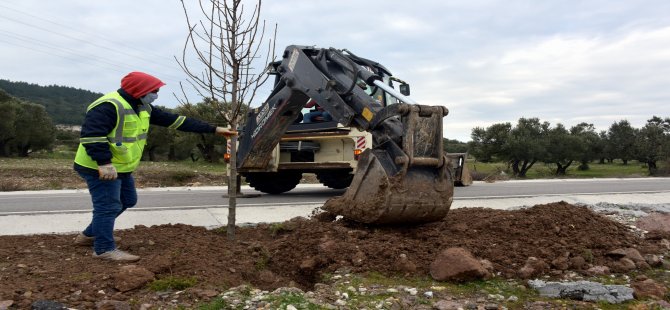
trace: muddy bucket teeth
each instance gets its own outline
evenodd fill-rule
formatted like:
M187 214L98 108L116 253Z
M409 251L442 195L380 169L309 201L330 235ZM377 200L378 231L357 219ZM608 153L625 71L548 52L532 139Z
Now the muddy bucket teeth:
M447 158L445 157L440 167L420 166L413 166L401 171L394 171L388 163L391 160L386 153L367 150L361 155L358 165L357 171L350 186L343 196L335 197L328 200L322 208L327 211L342 216L347 219L359 222L373 224L416 223L432 222L442 220L448 212L453 199L453 183Z

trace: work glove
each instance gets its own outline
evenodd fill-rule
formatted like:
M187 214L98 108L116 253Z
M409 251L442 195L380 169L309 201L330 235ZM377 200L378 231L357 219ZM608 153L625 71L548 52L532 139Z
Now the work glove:
M221 127L216 127L216 129L215 134L220 136L229 137L237 135L237 131L233 130L229 128Z
M101 180L108 181L115 180L117 177L117 172L114 166L110 163L111 164L99 165L98 167L99 175L99 179Z

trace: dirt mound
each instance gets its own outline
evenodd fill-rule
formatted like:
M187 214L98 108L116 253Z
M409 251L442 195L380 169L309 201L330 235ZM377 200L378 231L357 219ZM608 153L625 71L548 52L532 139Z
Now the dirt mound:
M518 271L531 256L549 263L559 257L582 257L587 264L570 268L579 272L592 265L606 265L614 263L605 253L620 248L636 248L642 253L659 253L658 238L651 240L640 239L626 227L586 208L562 203L556 203L512 211L502 211L486 209L453 209L444 221L416 226L369 226L343 221L323 221L297 218L287 222L238 228L236 241L229 241L223 231L183 225L167 225L137 228L116 232L122 239L120 247L143 257L137 264L155 273L158 279L170 276L197 279L196 287L200 289L229 287L247 283L266 289L295 285L309 289L319 280L321 275L345 267L355 272L373 271L387 274L428 275L429 265L439 252L448 247L463 247L479 258L489 260L493 265L495 274L504 277L517 277ZM144 300L149 292L147 287L122 293L114 290L113 275L119 270L119 264L99 261L91 257L91 249L71 246L73 235L39 235L35 236L0 236L0 300L8 299L23 307L38 299L56 300L75 307L87 307L100 298L101 290L116 300ZM553 269L549 273L555 275L561 272Z

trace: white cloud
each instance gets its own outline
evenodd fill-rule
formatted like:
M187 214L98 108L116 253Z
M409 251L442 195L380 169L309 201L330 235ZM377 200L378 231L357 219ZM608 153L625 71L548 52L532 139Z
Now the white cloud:
M465 116L471 120L468 124L486 127L493 120L514 122L521 117L538 117L542 120L562 120L566 126L573 126L578 122L591 120L599 130L606 130L613 121L628 119L639 127L654 114L670 116L670 108L658 100L662 98L667 102L670 97L662 85L670 85L670 27L656 28L627 28L623 31L605 35L555 35L534 38L525 42L503 42L480 57L469 59L459 66L428 67L414 71L413 78L424 75L427 83L413 86L416 95L423 99L423 103L437 104L441 102L453 111L447 118L457 118L460 123ZM468 139L469 133L447 121L445 127L462 139ZM464 108L469 113L462 115L455 113ZM612 111L620 113L611 115Z
M264 2L262 17L270 25L279 24L277 46L279 55L288 44L346 48L360 56L379 61L399 77L412 85L412 98L423 104L441 104L449 107L450 113L445 119L445 136L468 141L471 128L501 122L515 123L521 117L534 117L571 126L582 121L593 122L597 129L604 130L614 121L627 118L634 126L640 126L653 115L670 116L670 93L666 90L670 82L670 2L659 0L614 2L601 0L579 1L444 1L419 0L404 2L342 0L336 1L285 0ZM124 73L134 70L148 71L168 82L159 104L174 105L170 92L179 93L178 83L186 78L171 57L180 56L186 33L184 17L179 3L156 0L134 1L0 1L0 78L43 84L60 84L104 92L115 89ZM257 98L259 102L270 92L265 88Z

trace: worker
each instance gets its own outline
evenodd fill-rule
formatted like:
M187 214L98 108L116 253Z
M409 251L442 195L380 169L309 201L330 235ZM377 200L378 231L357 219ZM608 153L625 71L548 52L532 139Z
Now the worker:
M93 205L92 218L90 224L73 240L76 245L93 246L94 252L93 257L113 261L138 261L140 257L118 249L116 243L120 239L112 237L116 218L127 209L136 205L137 195L132 174L139 164L146 141L150 124L176 129L182 131L200 133L213 133L227 137L236 136L236 131L222 127L216 127L201 121L167 112L151 105L158 97L159 89L166 84L154 76L141 72L131 72L121 79L121 89L104 95L89 105L81 130L80 142L74 161L74 170L86 181Z
M332 121L332 117L329 112L326 111L316 103L316 101L312 99L305 106L305 108L314 108L304 115L303 122L304 123L321 122L325 122Z

